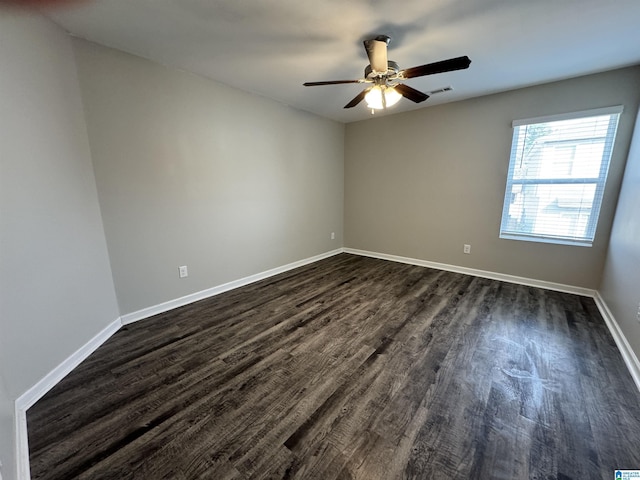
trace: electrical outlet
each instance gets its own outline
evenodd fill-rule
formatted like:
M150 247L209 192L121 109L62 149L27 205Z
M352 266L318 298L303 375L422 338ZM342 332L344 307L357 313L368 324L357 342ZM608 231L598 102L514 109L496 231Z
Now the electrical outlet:
M182 278L188 277L188 271L187 266L180 266L178 267L179 271L179 277Z
M330 238L332 239L330 240L335 240L335 232L331 232Z
M463 253L466 254L470 254L471 252L471 245L467 244L464 244L463 249Z

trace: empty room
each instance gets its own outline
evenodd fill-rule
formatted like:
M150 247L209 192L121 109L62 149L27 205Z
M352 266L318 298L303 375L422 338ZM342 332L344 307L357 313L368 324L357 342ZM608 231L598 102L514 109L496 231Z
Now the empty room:
M158 479L640 479L640 3L636 0L483 0L331 1L311 3L291 0L3 0L0 9L0 480Z

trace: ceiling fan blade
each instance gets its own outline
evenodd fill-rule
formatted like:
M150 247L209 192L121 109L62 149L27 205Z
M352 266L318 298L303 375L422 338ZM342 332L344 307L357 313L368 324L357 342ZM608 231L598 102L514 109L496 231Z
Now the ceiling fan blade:
M302 85L307 86L317 86L328 85L343 84L358 83L362 83L362 81L360 80L335 80L333 81L328 81L310 82L306 82Z
M469 67L471 60L466 56L463 56L454 58L419 66L409 68L399 72L398 78L411 78L434 74L442 73L452 71L465 69Z
M393 88L399 93L406 98L416 103L420 103L428 99L430 96L409 86L404 84L398 84Z
M344 107L345 109L354 107L360 103L364 98L366 94L370 89L369 87L361 92L346 105Z
M380 36L375 39L367 40L363 42L372 70L378 73L387 73L388 69L387 47L388 43L388 37Z

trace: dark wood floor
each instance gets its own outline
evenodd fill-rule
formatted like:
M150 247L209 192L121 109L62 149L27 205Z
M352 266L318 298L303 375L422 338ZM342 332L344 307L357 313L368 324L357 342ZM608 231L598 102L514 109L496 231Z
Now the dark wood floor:
M614 468L640 469L640 396L592 299L425 268L344 254L124 327L27 412L33 479L385 479L612 479Z

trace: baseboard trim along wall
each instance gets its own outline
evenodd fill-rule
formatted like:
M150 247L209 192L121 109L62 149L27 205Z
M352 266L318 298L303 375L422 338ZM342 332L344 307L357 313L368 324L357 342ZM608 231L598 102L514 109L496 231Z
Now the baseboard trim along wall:
M122 320L123 325L129 324L185 305L223 293L230 290L244 286L311 263L342 253L342 249L337 249L331 251L268 270L201 291L130 313L123 315Z
M540 288L585 296L593 298L619 350L636 386L640 392L640 361L632 349L629 343L610 310L600 295L598 291L579 287L516 276L481 270L439 263L393 255L348 248L342 250L347 253L420 266L459 273Z
M600 293L596 292L594 299L611 333L618 348L629 371L639 391L640 389L640 361L634 352L616 320Z
M26 411L49 391L115 333L122 327L121 319L117 318L66 359L23 394L15 402L15 437L17 457L18 480L30 480L29 454L27 428Z
M442 270L501 281L551 290L585 296L594 297L596 291L591 289L550 282L488 271L446 264L388 254L367 251L349 248L343 248L344 252L347 253L392 261Z
M120 317L110 324L23 394L15 402L15 434L18 480L30 480L30 470L26 411L41 398L124 325L198 301L290 270L342 253L344 249L340 248L335 250L297 261L218 286L128 314Z
M30 480L30 471L26 411L123 326L179 307L295 269L341 253L346 253L437 269L562 292L593 297L617 345L638 389L640 390L640 363L614 317L599 293L595 290L481 270L387 254L348 248L342 248L311 257L230 282L121 316L106 327L28 390L15 401L15 432L18 480Z

